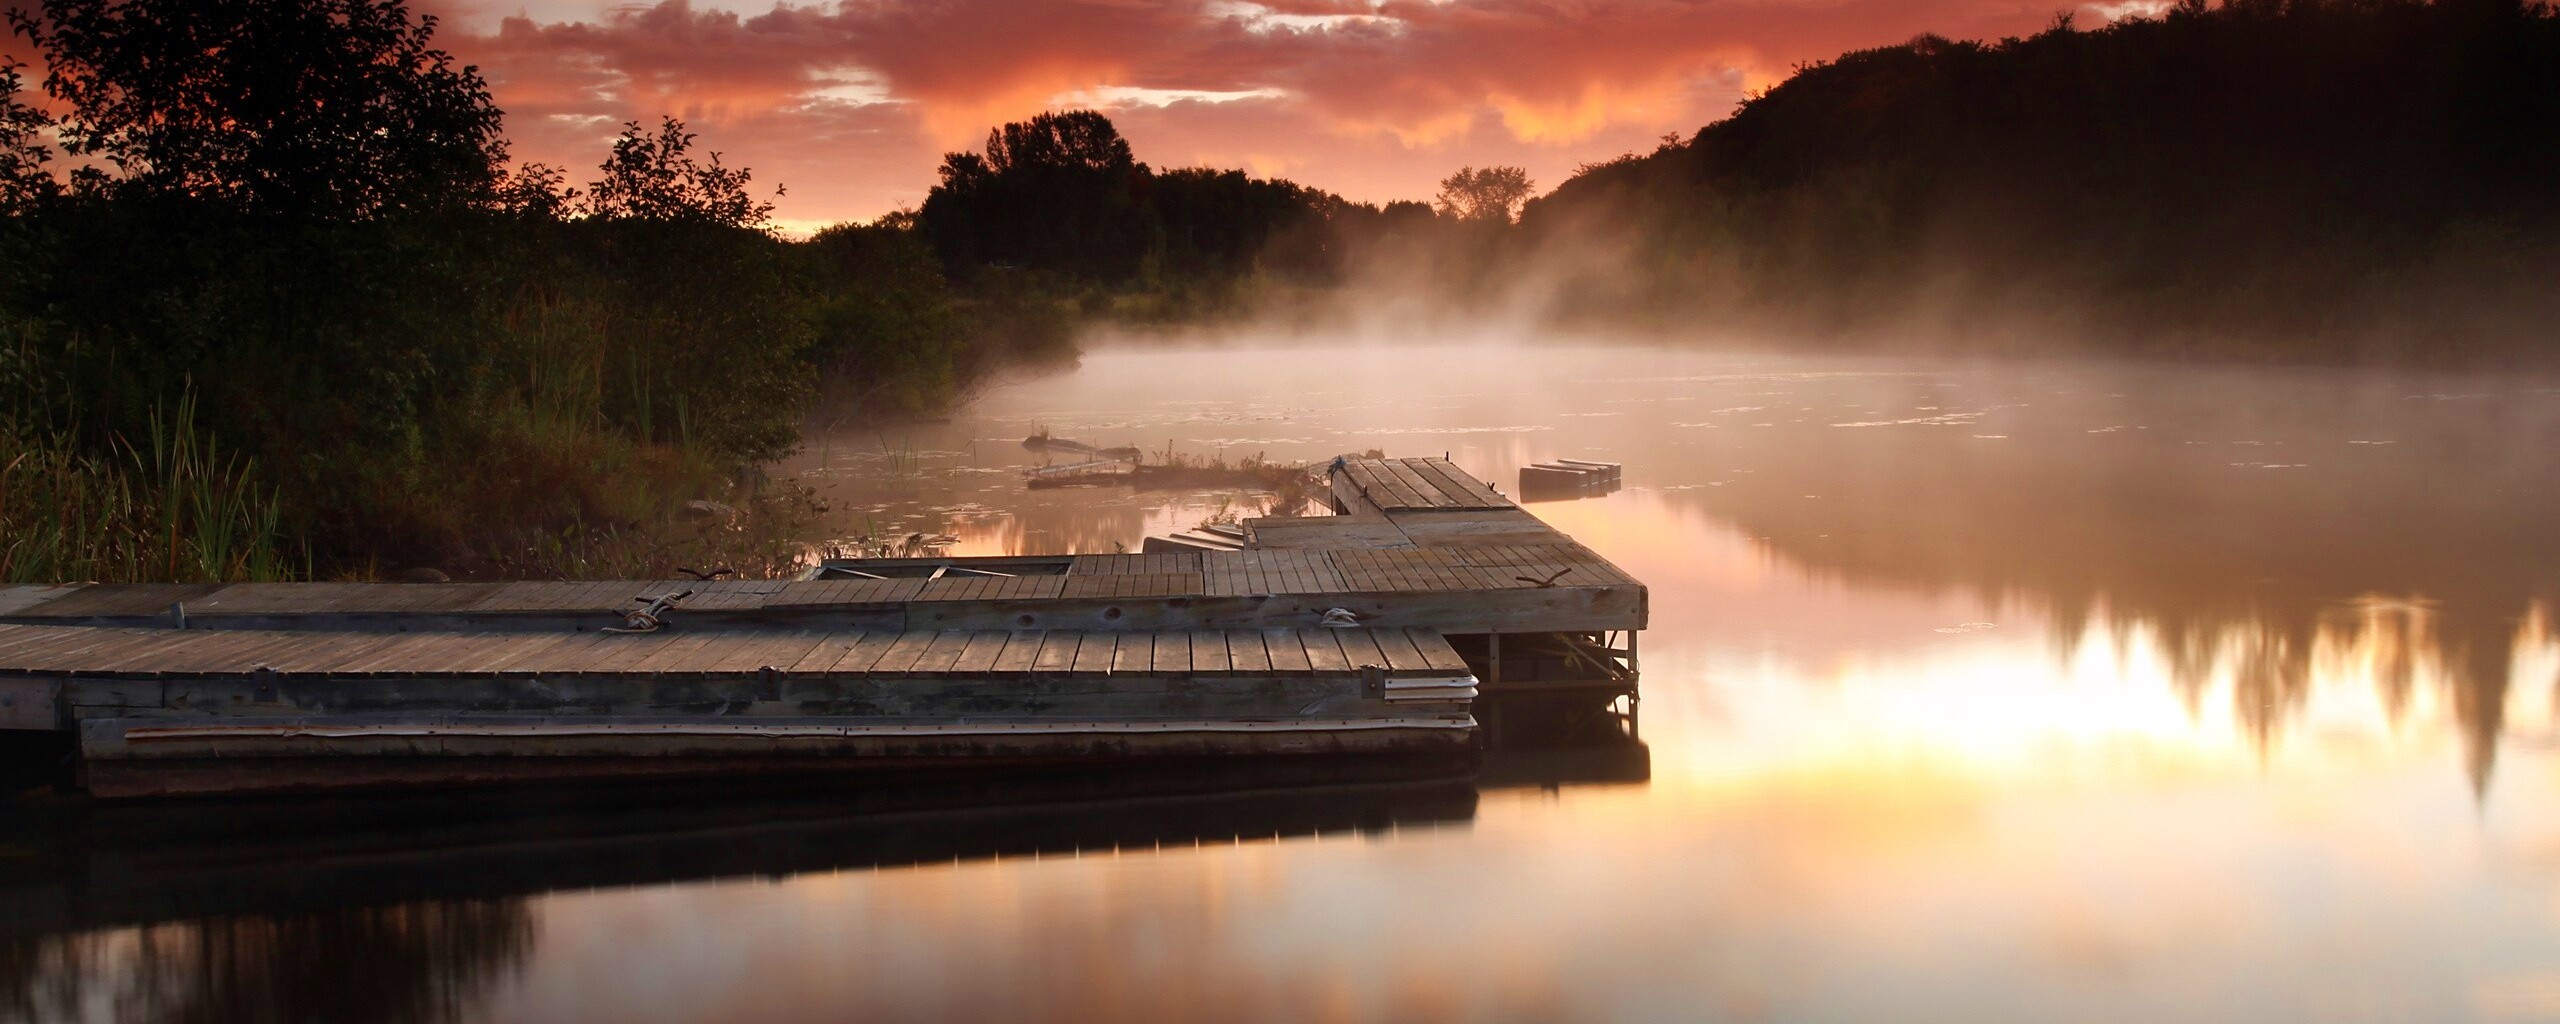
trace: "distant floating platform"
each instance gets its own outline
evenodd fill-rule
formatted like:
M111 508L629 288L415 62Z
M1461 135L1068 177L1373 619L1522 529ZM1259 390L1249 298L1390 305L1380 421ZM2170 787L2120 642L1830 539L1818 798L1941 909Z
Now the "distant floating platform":
M1519 491L1526 500L1565 500L1603 495L1617 491L1622 483L1622 465L1614 463L1568 459L1559 459L1524 467L1519 471Z

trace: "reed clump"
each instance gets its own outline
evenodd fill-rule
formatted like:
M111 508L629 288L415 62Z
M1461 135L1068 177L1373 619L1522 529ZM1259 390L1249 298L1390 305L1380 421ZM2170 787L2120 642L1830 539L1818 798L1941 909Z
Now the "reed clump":
M227 451L198 425L193 399L182 399L171 414L151 417L149 434L139 440L111 437L100 454L87 451L60 433L0 420L0 582L25 583L102 580L170 582L264 581L294 578L307 570L306 558L287 544L279 495L258 483L253 461Z

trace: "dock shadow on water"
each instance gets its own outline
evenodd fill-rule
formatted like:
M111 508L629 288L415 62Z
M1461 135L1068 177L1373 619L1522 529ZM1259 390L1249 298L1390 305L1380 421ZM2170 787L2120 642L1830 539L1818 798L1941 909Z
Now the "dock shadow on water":
M463 793L414 792L347 798L272 798L129 805L54 802L35 795L0 807L0 825L19 838L0 853L0 1019L61 1020L439 1022L482 1018L488 996L524 971L541 940L538 906L545 894L944 868L959 864L1112 857L1327 838L1364 839L1469 827L1483 791L1640 783L1650 774L1647 748L1622 730L1492 748L1470 776L1435 758L1246 764L1224 761L1131 769L853 780L822 777L679 785L603 785Z

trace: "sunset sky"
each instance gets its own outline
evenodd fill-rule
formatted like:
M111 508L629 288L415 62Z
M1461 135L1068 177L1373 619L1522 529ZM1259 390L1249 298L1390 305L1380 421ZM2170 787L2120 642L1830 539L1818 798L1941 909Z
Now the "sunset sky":
M420 10L444 18L442 44L489 76L520 158L567 166L582 180L626 118L684 117L731 163L752 166L760 183L787 185L777 215L788 229L874 216L921 202L941 152L978 145L991 125L1050 109L1084 106L1105 110L1152 165L1242 167L1369 201L1428 197L1438 179L1462 164L1523 164L1543 192L1582 163L1652 146L1663 133L1689 134L1802 62L1929 32L1964 38L2031 33L2069 4L2052 0L955 0L814 3L561 0L421 0ZM2077 11L2086 26L2128 5L2103 3Z

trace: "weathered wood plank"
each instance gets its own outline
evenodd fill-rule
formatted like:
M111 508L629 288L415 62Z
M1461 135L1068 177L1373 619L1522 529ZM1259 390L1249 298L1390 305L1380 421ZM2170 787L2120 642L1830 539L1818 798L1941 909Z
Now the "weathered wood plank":
M1074 556L1065 579L1083 576L1122 575L1160 575L1199 572L1198 552L1159 552L1139 554L1099 554Z
M1072 669L1084 635L1066 631L1052 631L1045 635L1042 646L1034 661L1033 670L1040 673L1065 672Z
M905 636L905 632L872 631L862 634L860 640L826 670L831 674L861 676L868 675Z
M263 666L270 655L280 655L309 642L309 637L295 634L261 633L244 633L239 640L224 639L200 646L170 650L162 654L146 668L164 673L228 673L249 671ZM440 650L440 656L446 659L456 658L470 649L454 644ZM205 631L216 636L235 631Z
M223 588L225 584L155 584L94 585L16 613L26 618L53 618L132 617L161 615L173 603L200 599Z
M1442 497L1447 499L1449 507L1457 509L1478 509L1486 506L1486 497L1477 490L1466 486L1443 468L1447 464L1439 459L1416 458L1402 460L1403 465L1423 479Z
M700 634L661 631L647 634L603 634L607 638L589 653L587 662L574 666L564 666L558 670L597 673L627 671L679 640Z
M1454 491L1468 495L1477 503L1471 507L1482 508L1516 508L1514 500L1495 491L1488 482L1475 477L1445 459L1429 458L1420 461L1427 470L1437 474L1448 481Z
M279 672L322 673L359 655L384 648L400 638L401 634L352 634L337 634L334 640L310 645L274 660L270 665ZM593 634L574 634L579 637L589 637Z
M1348 482L1358 503L1352 511L1379 510L1390 507L1399 507L1403 504L1381 484L1374 468L1367 460L1349 460L1338 473L1340 479Z
M1365 460L1358 465L1370 483L1369 498L1383 509L1412 509L1430 507L1427 499L1395 474L1384 460Z
M868 634L861 631L837 631L827 633L808 651L789 666L776 666L795 673L824 673L841 660Z
M998 657L1007 643L1008 635L1001 631L987 630L973 633L968 645L953 665L954 673L984 673L992 670Z
M69 637L97 632L99 628L64 625L29 625L7 624L0 626L0 659L5 659L16 651L46 647L60 642ZM4 660L0 660L0 665L9 664Z
M1338 640L1338 630L1323 628L1309 628L1295 630L1309 659L1312 671L1337 673L1350 671L1351 666Z
M139 631L98 627L60 625L56 626L13 626L12 642L0 652L0 666L25 670L36 670L54 655L67 649L108 645L123 646L137 643L142 635ZM176 636L178 631L166 631L168 635Z
M1311 664L1303 637L1294 629L1267 629L1262 631L1267 655L1273 671L1295 673L1311 671Z
M1430 506L1429 498L1395 472L1389 460L1381 460L1370 464L1369 470L1374 477L1393 497L1394 507L1407 508L1426 508Z
M1188 674L1192 669L1190 634L1181 632L1162 632L1157 634L1154 646L1152 671L1159 674Z
M924 630L909 630L901 633L880 658L868 671L869 676L904 675L921 659L938 635L938 631Z
M1111 671L1115 673L1145 673L1153 670L1155 634L1150 632L1128 632L1117 635Z
M1072 665L1073 672L1090 674L1104 674L1111 671L1115 663L1117 635L1108 633L1086 634L1079 647Z
M552 633L518 633L493 638L487 643L467 652L458 652L451 662L449 671L460 673L475 673L494 672L501 666L560 643L568 635ZM279 660L292 655L289 651L272 660Z
M1191 671L1196 674L1221 674L1230 671L1232 667L1223 632L1215 630L1193 630L1189 635L1191 650Z
M1386 667L1386 659L1367 630L1336 630L1336 636L1341 644L1345 660L1355 669L1367 667Z
M1185 572L1137 574L1131 573L1089 576L1062 577L1061 598L1115 598L1204 595L1208 593L1203 575L1196 571Z
M1410 638L1400 629L1367 631L1367 639L1376 645L1385 659L1383 665L1391 671L1402 673L1428 671L1430 667Z
M1272 663L1261 632L1252 630L1229 630L1224 633L1226 646L1232 671L1239 673L1268 673L1272 668Z
M746 661L745 654L750 647L761 643L761 637L721 632L709 635L706 643L673 654L662 661L646 665L648 669L661 674L682 675L699 674L724 661ZM741 664L741 669L754 666Z
M1254 547L1265 549L1317 549L1326 550L1412 547L1411 541L1391 520L1374 512L1358 515L1310 517L1301 519L1260 519L1248 521Z
M1456 500L1445 494L1435 481L1427 478L1404 459L1388 460L1383 467L1387 473L1392 474L1403 490L1413 494L1422 507L1439 508L1455 507Z
M1406 633L1409 640L1422 655L1427 667L1433 671L1459 673L1468 673L1473 671L1443 636L1434 631L1423 629L1407 629Z
M954 668L960 655L964 652L973 632L958 630L936 631L925 651L908 670L911 674L947 674Z
M824 641L829 633L818 630L793 630L775 633L771 638L752 650L747 660L755 662L744 669L752 671L768 668L782 670L796 663Z
M0 586L0 615L12 615L49 602L57 598L68 596L79 589L78 585L59 584L55 585L14 585Z
M54 643L22 649L11 656L8 663L15 669L34 672L93 673L105 667L131 665L130 674L155 675L158 663L166 656L209 639L193 632L169 631L157 634L123 630L100 629L56 638Z
M791 583L765 601L764 607L771 609L814 609L855 605L870 605L900 603L914 599L924 586L924 579L864 579L828 580Z
M596 643L597 634L590 632L557 632L553 633L514 633L505 646L507 654L473 666L474 671L495 675L518 671L521 666L552 657L555 651L578 649ZM283 666L276 665L277 671L284 671Z
M1045 639L1046 631L1016 631L1007 633L1006 645L995 662L994 671L1005 673L1021 673L1031 671Z

